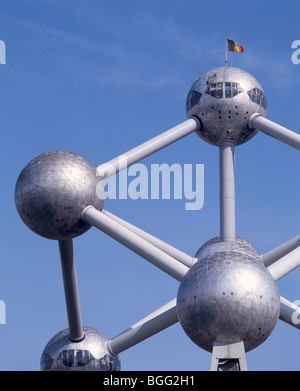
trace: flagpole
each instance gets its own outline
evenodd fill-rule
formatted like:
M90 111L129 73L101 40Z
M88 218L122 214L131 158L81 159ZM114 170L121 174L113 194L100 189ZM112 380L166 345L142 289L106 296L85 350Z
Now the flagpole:
M225 35L225 66L227 67L228 62L227 59L227 35Z

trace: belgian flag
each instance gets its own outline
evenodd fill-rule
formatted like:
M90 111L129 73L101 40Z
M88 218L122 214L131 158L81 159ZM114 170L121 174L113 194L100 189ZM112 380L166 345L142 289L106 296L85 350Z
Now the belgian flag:
M244 50L243 46L239 45L237 42L227 39L228 46L228 50L231 51L237 52L240 53L244 52Z

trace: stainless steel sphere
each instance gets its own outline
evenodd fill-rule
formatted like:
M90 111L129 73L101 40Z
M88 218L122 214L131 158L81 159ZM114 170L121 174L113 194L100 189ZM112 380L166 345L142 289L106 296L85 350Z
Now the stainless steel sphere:
M77 237L87 231L91 226L82 220L81 216L82 212L86 206L93 205L97 210L102 210L104 202L104 189L102 184L96 174L96 169L88 160L77 154L64 151L52 151L43 154L37 157L28 163L21 173L17 181L15 189L15 201L17 210L24 223L33 231L37 234L48 239L63 240Z
M47 344L41 356L40 365L42 371L120 371L120 361L118 356L113 356L109 354L106 348L106 343L109 339L105 334L95 329L87 327L83 327L85 338L80 342L72 342L69 338L69 329L65 329L54 336Z
M270 273L263 264L255 247L245 240L237 237L234 242L221 242L217 237L202 246L196 255L197 260L187 273L180 284L177 297L177 312L180 323L186 333L193 342L200 347L210 352L212 351L214 341L227 342L244 342L246 352L255 348L267 339L276 325L280 310L280 298L277 286Z
M194 82L188 94L186 104L186 111L189 118L195 116L200 119L202 127L197 133L204 140L211 144L216 145L225 140L233 140L238 146L252 138L258 132L249 127L249 120L252 114L258 113L265 117L267 104L265 95L261 86L255 78L248 73L240 69L227 66L215 68L205 73Z

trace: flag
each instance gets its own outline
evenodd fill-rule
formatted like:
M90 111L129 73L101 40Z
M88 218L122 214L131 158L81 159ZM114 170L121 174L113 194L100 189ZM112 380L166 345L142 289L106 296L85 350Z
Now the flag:
M234 51L240 53L244 52L244 50L243 46L239 45L237 42L227 39L228 45L228 50L230 51Z

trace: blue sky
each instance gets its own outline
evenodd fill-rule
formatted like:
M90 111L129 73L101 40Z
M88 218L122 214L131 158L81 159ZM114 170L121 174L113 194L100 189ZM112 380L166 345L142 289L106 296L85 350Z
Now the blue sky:
M39 370L39 360L45 345L54 334L67 327L65 304L57 243L37 236L24 225L17 214L14 203L14 188L18 175L28 162L41 153L52 150L68 150L83 155L96 166L109 160L185 120L185 98L195 78L210 69L224 64L225 34L245 47L244 54L229 53L229 63L250 72L264 88L268 103L267 118L299 133L300 65L294 65L291 60L293 41L299 39L299 1L288 1L279 4L269 1L237 2L180 0L98 0L43 0L0 0L0 39L6 43L6 65L0 65L1 161L2 168L1 217L0 299L6 303L6 325L0 325L0 370ZM174 298L177 293L179 283L94 228L74 241L83 323L112 337ZM300 207L299 152L259 132L252 140L236 149L237 234L253 243L260 252L264 253L299 234ZM203 243L219 234L218 150L193 134L142 161L148 168L152 164L205 164L205 206L199 211L185 211L184 200L107 200L104 208L193 256ZM122 370L209 370L210 354L196 347L177 324L121 354ZM273 333L265 343L247 355L249 370L299 370L299 331L279 321ZM296 270L278 282L281 295L291 301L300 299L299 283L300 270Z

